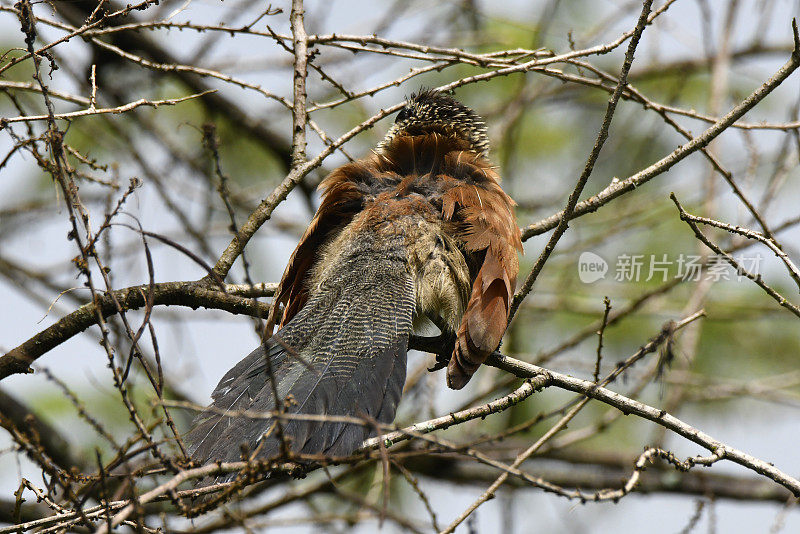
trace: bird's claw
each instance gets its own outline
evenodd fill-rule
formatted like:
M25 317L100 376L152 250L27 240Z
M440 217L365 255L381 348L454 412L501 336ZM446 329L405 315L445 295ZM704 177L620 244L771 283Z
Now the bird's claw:
M437 342L436 343L440 350L435 351L435 364L427 370L430 372L434 372L447 367L454 349L456 338L452 333L444 332L436 337Z
M426 369L430 372L434 372L442 369L448 366L450 357L448 355L437 353L434 365Z
M411 336L410 340L409 347L418 350L429 353L434 354L436 359L434 365L427 370L433 372L445 368L448 364L455 347L456 337L453 333L445 332L437 336Z

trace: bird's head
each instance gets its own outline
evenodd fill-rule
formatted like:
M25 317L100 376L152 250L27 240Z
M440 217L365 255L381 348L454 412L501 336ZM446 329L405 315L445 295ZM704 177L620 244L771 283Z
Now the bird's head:
M406 104L397 115L395 123L378 146L381 151L389 145L392 140L402 135L420 135L428 133L437 133L447 136L453 136L468 141L472 151L483 157L487 157L489 149L489 141L484 121L471 109L449 96L433 90L422 90L418 93L411 95Z

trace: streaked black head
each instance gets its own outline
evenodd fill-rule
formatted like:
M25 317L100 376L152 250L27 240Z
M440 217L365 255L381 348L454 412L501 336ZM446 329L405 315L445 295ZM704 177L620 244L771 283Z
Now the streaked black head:
M395 123L388 132L386 136L378 146L379 151L383 149L396 137L403 134L414 135L429 133L438 133L458 137L469 142L472 150L481 156L487 157L489 149L489 142L484 121L471 109L449 96L432 90L424 90L417 94L412 94L405 107L401 109L396 118Z

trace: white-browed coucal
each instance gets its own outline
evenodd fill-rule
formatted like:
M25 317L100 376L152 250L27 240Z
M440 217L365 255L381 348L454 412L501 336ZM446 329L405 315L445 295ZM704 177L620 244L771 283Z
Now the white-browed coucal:
M499 187L500 177L487 158L489 143L484 122L470 109L447 95L426 90L410 98L374 154L336 169L321 183L322 203L290 259L275 296L268 329L277 321L280 329L224 376L213 393L212 409L201 414L187 437L192 455L197 461L240 461L243 447L254 457L265 459L281 454L280 433L293 453L341 456L354 452L375 427L340 421L285 419L278 433L274 419L249 417L242 412L268 412L281 408L284 413L356 417L388 424L393 420L405 381L407 344L416 320L431 319L454 344L451 355L441 363L447 365L447 384L460 390L502 340L518 271L518 253L522 247L510 197Z

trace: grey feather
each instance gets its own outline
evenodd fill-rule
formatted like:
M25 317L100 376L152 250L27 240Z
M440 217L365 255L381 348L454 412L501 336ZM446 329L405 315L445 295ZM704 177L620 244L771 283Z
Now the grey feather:
M222 379L213 393L212 410L202 413L186 437L192 457L198 461L240 461L242 445L262 459L277 457L282 449L274 432L265 435L274 425L270 418L241 417L240 411L269 412L276 408L267 368L267 357L271 363L281 403L288 399L286 413L337 415L363 417L387 424L393 420L405 380L407 345L415 306L414 285L404 256L374 245L367 237L345 254L297 315L273 337L234 366ZM347 423L292 420L282 426L292 452L338 456L350 454L374 431L374 427ZM225 415L222 410L231 410L233 416Z

